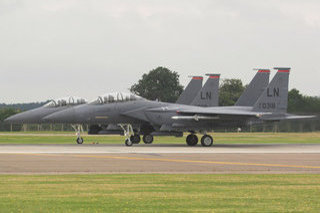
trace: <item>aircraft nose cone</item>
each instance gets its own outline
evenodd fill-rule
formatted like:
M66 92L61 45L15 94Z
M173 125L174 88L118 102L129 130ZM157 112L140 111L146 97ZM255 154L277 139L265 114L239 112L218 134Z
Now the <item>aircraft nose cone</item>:
M75 110L72 108L58 112L52 114L43 118L43 120L47 122L62 123L76 123L77 121L76 122Z
M18 124L25 123L31 119L31 116L29 112L25 112L21 113L11 116L4 120L5 122L9 123L13 123Z
M11 116L4 120L4 122L9 123L13 123L15 119L15 115Z

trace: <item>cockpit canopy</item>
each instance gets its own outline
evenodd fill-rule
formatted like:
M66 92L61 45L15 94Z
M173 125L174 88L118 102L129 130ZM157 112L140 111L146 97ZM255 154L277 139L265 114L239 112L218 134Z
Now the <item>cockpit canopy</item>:
M87 103L87 100L83 98L72 96L68 97L67 97L56 99L57 100L52 100L45 105L43 106L46 107L56 107L69 106L73 106Z
M110 93L100 96L95 100L90 103L93 104L105 104L117 102L124 102L135 101L140 99L144 99L141 97L130 93L126 93L116 92L114 93Z

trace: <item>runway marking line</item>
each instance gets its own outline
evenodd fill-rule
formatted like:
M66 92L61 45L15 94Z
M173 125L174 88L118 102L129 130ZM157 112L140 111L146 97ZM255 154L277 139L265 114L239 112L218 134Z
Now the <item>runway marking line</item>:
M132 160L145 161L158 161L167 162L188 163L208 164L225 165L230 165L251 166L256 166L271 167L292 168L299 168L316 169L320 169L320 166L314 166L294 165L270 164L256 163L233 162L212 161L191 160L176 159L156 158L152 158L132 157L108 156L90 155L75 155L71 154L73 155L67 155L73 157L87 158L108 159ZM19 154L25 155L46 156L59 156L61 155L47 154L25 153L21 153Z

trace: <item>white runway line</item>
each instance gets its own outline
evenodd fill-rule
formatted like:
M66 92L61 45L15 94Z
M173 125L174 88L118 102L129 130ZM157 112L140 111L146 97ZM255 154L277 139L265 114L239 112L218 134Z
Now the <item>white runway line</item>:
M261 153L270 154L293 153L300 154L313 153L315 154L320 153L320 144L241 144L232 144L216 145L212 147L203 147L199 146L195 147L189 147L180 144L178 145L135 145L131 147L127 147L123 145L79 145L73 144L75 145L0 145L0 154L34 153L59 154L76 154L80 153L87 154L126 154L130 153L143 154L153 153L166 154L164 153L171 154L178 153L184 154L188 153L219 154L223 153L226 154L232 154L236 153L243 154L256 154Z

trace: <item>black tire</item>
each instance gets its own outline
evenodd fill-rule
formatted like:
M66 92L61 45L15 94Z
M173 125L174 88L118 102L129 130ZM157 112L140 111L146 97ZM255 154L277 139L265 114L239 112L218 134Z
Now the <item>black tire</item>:
M76 144L83 144L84 140L82 137L78 137L80 138L77 138L76 142L78 143Z
M130 140L135 144L139 144L141 140L140 135L135 135L137 134L133 135L130 137Z
M131 140L127 139L125 141L125 145L128 146L132 146L133 144L133 142Z
M146 144L152 144L152 143L154 139L152 135L144 135L143 138L143 142Z
M201 139L201 145L205 147L209 147L213 145L213 138L209 135L204 135Z
M191 134L187 136L186 141L187 145L190 146L196 146L198 142L199 141L197 136L193 134Z

